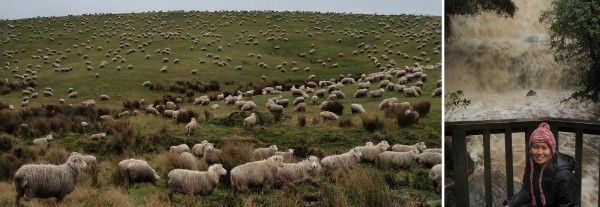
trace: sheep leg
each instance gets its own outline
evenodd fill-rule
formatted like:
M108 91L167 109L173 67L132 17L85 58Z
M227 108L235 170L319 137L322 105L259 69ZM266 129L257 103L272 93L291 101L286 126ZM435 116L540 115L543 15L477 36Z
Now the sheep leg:
M15 204L17 207L20 206L19 203L20 198L24 196L24 191L19 191L19 189L15 198Z

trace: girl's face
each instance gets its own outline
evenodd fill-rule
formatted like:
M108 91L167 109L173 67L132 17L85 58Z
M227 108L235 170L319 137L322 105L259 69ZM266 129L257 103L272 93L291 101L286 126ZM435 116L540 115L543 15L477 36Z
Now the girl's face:
M537 143L533 143L530 149L530 155L533 160L536 164L541 165L552 159L551 149L550 148L546 143L540 142L535 142Z

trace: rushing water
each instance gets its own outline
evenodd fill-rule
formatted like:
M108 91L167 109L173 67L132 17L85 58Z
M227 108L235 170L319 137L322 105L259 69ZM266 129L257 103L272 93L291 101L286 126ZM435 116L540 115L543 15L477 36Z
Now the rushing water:
M452 29L455 35L453 40L446 45L445 58L445 90L449 91L464 90L466 98L471 100L471 105L447 119L452 121L506 119L549 117L594 120L600 120L596 110L600 105L580 103L574 101L560 102L571 93L568 78L562 67L554 61L547 42L548 25L539 22L539 14L550 7L550 0L515 0L518 10L513 18L501 18L492 13L485 13L471 18L457 17L452 19ZM600 156L600 136L584 136L582 191L582 206L598 206L598 195ZM514 133L513 138L513 153L514 179L521 182L525 164L525 154L524 133ZM505 171L504 152L504 135L492 135L492 167L501 171ZM483 153L481 136L474 136L469 138L468 148L473 159L479 164ZM574 156L574 133L560 133L559 151ZM528 97L524 95L530 90L536 91L537 95Z

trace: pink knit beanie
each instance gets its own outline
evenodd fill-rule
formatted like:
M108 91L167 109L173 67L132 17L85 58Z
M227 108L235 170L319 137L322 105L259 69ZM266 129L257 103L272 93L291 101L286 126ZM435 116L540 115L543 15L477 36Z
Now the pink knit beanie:
M529 148L535 143L542 142L547 144L551 148L551 152L553 155L556 151L556 142L554 137L550 129L550 126L546 123L541 123L537 129L533 131L529 141ZM534 207L536 204L536 199L534 194L533 185L533 175L534 163L531 157L530 160L530 165L531 169L530 174L530 191L532 200L531 202ZM545 207L546 203L545 195L542 188L542 178L544 170L549 162L546 162L543 166L541 170L539 178L538 187L540 192L542 203Z

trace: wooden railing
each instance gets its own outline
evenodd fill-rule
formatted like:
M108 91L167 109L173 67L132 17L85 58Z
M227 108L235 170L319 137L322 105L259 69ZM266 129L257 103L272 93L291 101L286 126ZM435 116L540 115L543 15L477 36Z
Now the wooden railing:
M526 148L525 152L529 151L528 141L531 134L542 122L548 123L556 139L557 145L560 142L558 132L570 132L575 133L575 159L579 164L575 173L579 182L581 184L583 140L583 134L600 135L600 122L568 119L548 118L541 118L537 119L488 120L482 121L445 122L445 136L452 136L452 148L453 154L455 187L454 192L460 192L453 195L455 206L465 207L470 206L469 199L469 193L467 163L466 137L470 135L483 135L485 199L486 206L491 207L493 202L492 197L490 138L490 134L505 134L506 183L508 197L514 195L513 169L513 165L512 133L525 133L525 140L524 144ZM527 161L529 158L529 153L525 153ZM598 190L600 197L600 186Z

